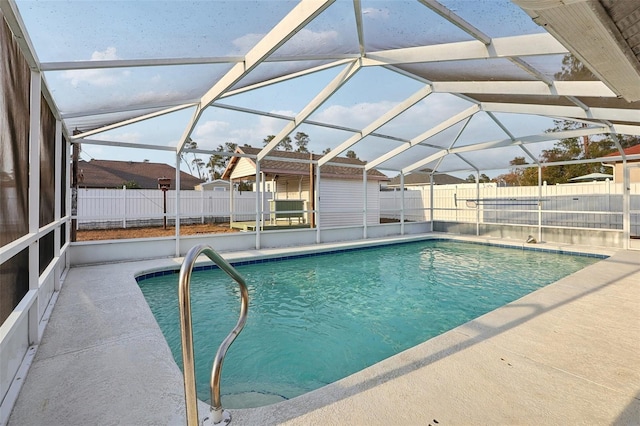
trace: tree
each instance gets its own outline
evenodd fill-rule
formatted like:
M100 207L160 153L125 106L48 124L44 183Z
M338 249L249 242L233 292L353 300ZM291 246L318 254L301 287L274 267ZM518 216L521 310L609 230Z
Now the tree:
M293 151L292 143L290 137L288 136L284 138L283 139L283 140L277 144L276 148L280 148L281 150L288 151ZM263 145L265 146L271 142L275 137L275 135L269 135L263 139Z
M193 158L192 163L197 171L198 175L198 176L201 180L205 180L205 177L203 173L203 169L205 168L205 164L203 160L201 158L193 156L195 157Z
M310 139L308 135L302 132L297 132L294 138L295 139L295 143L297 147L295 152L301 152L308 153L308 145L310 141Z
M190 174L195 176L192 169L191 165L194 166L198 176L200 179L204 179L203 175L202 170L205 166L204 161L198 157L195 152L192 152L192 158L190 163L187 158L188 153L184 151L184 149L198 149L198 144L189 137L188 137L184 145L183 150L180 154L181 161L183 161L189 170Z
M231 157L229 156L218 154L212 154L207 162L206 166L209 170L209 173L211 177L211 180L219 179L227 165ZM223 152L233 152L237 149L237 144L232 142L227 142L223 145L220 145L216 148L216 152L222 153Z
M323 155L329 154L331 152L331 148L325 148L322 152Z
M346 154L347 159L348 158L355 159L359 159L356 154L355 151L351 150L348 150Z
M491 180L487 175L483 173L484 174L480 174L479 181L480 183L484 183L491 182ZM475 183L476 181L476 175L472 174L470 174L465 180L466 182Z

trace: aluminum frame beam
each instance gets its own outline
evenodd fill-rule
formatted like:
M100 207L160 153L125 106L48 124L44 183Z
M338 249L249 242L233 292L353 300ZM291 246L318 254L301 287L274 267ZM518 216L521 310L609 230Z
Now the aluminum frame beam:
M261 161L270 152L287 136L297 128L301 124L341 87L355 75L361 67L360 61L355 61L349 66L348 66L341 72L309 103L303 108L301 112L278 133L260 152L257 157L257 161Z
M425 141L431 137L441 132L480 111L480 106L474 105L435 126L418 136L412 139L408 144L398 147L379 157L367 163L366 169L369 170L377 166L403 152L414 146L419 144Z
M373 132L424 99L432 93L431 87L427 85L402 102L398 104L386 113L381 116L362 130L351 137L339 145L321 158L317 163L321 166L330 161L341 153L355 144L367 136L373 134Z
M188 124L178 145L176 151L180 153L204 109L218 99L221 95L244 77L293 36L302 28L330 6L336 0L305 0L298 4L268 33L246 54L243 62L236 64L207 91L202 97L193 118Z
M422 63L479 59L502 58L544 55L567 54L568 50L548 33L539 34L494 38L488 45L480 41L471 41L448 43L433 45L369 52L365 57L383 64L397 64Z

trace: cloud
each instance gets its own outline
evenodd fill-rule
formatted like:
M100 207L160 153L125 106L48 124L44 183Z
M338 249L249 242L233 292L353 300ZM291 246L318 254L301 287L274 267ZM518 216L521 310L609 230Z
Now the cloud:
M370 8L363 8L362 11L363 15L365 15L370 18L375 19L385 19L385 20L389 17L390 13L388 9L384 8L374 8L368 7Z
M327 31L315 32L305 28L301 30L286 43L278 53L287 54L296 54L313 53L327 45L335 45L339 36L338 32L334 31Z
M224 139L228 132L230 125L228 122L212 120L208 120L198 125L195 129L193 133L193 139L198 143L210 141L211 142Z
M120 133L114 132L106 132L108 133L98 134L92 137L93 139L107 141L112 141L132 143L140 143L142 140L142 135L138 132L124 132Z
M396 102L386 101L374 103L370 103L366 102L357 104L351 106L333 105L321 111L316 115L311 118L316 121L331 123L359 129L363 128L378 118L396 105Z
M72 70L64 71L62 75L63 79L68 80L73 87L77 87L82 84L104 87L112 86L119 82L122 77L128 76L130 72L126 70L89 69L85 70ZM115 60L119 59L117 52L115 47L108 47L103 51L93 51L90 61L96 61Z
M235 39L231 42L239 52L240 51L243 54L247 52L252 48L263 38L265 34L250 33Z
M316 32L304 28L297 33L288 41L284 45L277 53L280 54L302 54L315 52L321 46L336 44L340 34L336 31L324 31ZM264 36L264 34L249 33L232 41L232 43L240 53L244 54L253 48Z
M116 52L116 48L114 47L108 47L105 51L99 52L101 51L94 51L92 54L91 60L93 61L108 60L115 60L119 59Z

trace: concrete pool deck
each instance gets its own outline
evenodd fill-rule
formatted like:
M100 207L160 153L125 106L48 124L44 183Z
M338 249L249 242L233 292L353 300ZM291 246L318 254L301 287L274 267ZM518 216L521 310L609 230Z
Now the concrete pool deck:
M328 386L290 400L260 408L232 411L232 425L306 424L374 425L547 424L599 424L640 425L640 252L539 243L538 248L608 254L608 258L459 327ZM152 315L133 277L136 273L179 267L181 259L163 259L70 268L9 420L10 425L73 425L106 424L138 425L185 424L182 376ZM227 260L301 252L299 248L222 253ZM454 238L519 246L523 244L498 239ZM304 248L316 252L319 246Z

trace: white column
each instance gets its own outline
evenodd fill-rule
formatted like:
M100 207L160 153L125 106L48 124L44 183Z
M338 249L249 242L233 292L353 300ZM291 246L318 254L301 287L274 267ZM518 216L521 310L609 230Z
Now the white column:
M538 167L538 200L539 198L538 205L538 242L542 242L542 184L542 169L540 165Z
M66 201L66 217L70 217L72 204L71 203L71 171L69 168L71 160L70 150L71 146L68 140L65 140L64 153L65 168L66 172L65 175ZM70 219L65 222L66 223L65 230L65 238L66 244L70 244L71 238L71 228L72 222ZM65 267L68 268L70 267L70 257L65 255Z
M61 223L59 223L61 216L61 205L62 201L61 194L62 175L61 171L62 165L62 126L60 121L56 119L55 134L54 157L54 221L57 223L54 229L54 258L57 262L61 255L60 245L61 241ZM54 273L54 291L59 291L61 287L60 278L60 265L58 265Z
M624 239L623 246L624 250L629 250L630 228L631 221L630 210L630 169L627 164L626 157L623 161L623 241Z
M175 252L175 256L178 257L180 256L180 187L181 183L180 178L180 163L181 159L179 151L176 155L176 166L175 189Z
M368 199L367 182L367 174L366 169L363 169L363 239L367 239L367 203Z
M230 227L234 220L234 198L235 196L234 191L233 180L231 176L229 178L229 189L230 193L229 198L229 222L230 220L229 226L230 224Z
M315 200L314 204L315 212L314 212L316 231L316 243L320 245L321 239L321 232L320 228L321 224L320 200L320 180L321 176L320 171L321 166L317 163L315 170L316 176L314 184L315 185L314 196Z
M480 207L479 209L480 204L479 195L480 189L479 184L480 174L478 169L476 172L476 203L476 236L479 236L480 213Z
M127 208L126 204L127 202L126 193L126 185L123 185L122 190L122 228L126 230L126 213Z
M261 246L260 235L260 231L262 210L262 206L263 200L262 201L261 181L260 162L256 159L256 205L255 228L256 235L255 238L255 248L259 250Z
M39 72L31 71L30 111L29 154L29 174L28 207L29 233L39 235L40 191L40 135L41 89L41 77ZM39 236L29 247L29 290L39 291ZM38 344L40 340L39 329L39 311L40 299L38 294L28 313L29 345Z
M401 202L400 209L400 235L404 235L405 228L404 230L405 223L405 190L404 183L405 177L404 172L401 172L400 177L400 198Z
M433 174L430 174L430 210L431 228L431 232L433 232L434 228L434 191Z

